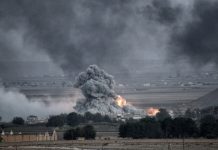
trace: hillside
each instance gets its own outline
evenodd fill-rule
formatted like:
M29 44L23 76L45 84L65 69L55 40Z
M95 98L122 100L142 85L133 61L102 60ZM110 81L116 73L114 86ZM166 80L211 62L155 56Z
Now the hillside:
M214 106L218 105L218 88L216 89L213 91L212 91L205 95L191 102L190 101L190 106L194 107L203 108L210 106Z

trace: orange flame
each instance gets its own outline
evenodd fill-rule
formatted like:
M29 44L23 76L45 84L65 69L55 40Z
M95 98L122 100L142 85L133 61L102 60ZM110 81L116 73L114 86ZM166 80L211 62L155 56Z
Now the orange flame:
M127 105L126 99L122 97L119 95L118 95L116 99L116 103L118 106L123 107L126 105Z
M147 115L153 117L151 116L156 116L156 114L160 112L159 109L158 109L151 107L146 110Z

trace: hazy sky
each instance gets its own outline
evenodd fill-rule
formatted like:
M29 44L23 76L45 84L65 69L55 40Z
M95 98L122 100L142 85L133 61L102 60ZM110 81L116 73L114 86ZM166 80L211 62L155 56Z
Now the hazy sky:
M50 69L50 74L76 73L86 68L91 64L96 64L112 73L119 72L124 72L133 73L138 70L146 72L155 71L154 66L156 66L158 71L162 71L187 69L198 69L210 63L218 64L218 44L217 40L218 36L218 22L217 18L218 8L218 2L214 0L109 0L45 0L41 1L31 0L0 0L0 64L1 74L7 74L12 75L21 72L25 72L25 62L26 64L27 74L42 74L46 72L46 66L36 62L48 62ZM41 70L36 68L41 68L38 66L43 66Z
M76 75L81 71L85 70L89 65L95 64L104 69L110 74L115 76L120 73L126 78L129 75L134 75L139 72L148 73L154 78L153 72L165 72L169 73L173 72L198 71L207 68L216 70L218 62L218 21L217 17L218 11L218 0L0 0L0 79L4 77L30 75L37 76L46 74L51 75ZM9 119L14 115L27 116L26 110L30 113L37 113L37 115L47 115L51 114L71 111L75 100L71 99L63 102L57 105L52 103L50 107L45 106L44 103L36 102L29 102L25 95L17 91L8 91L0 86L0 112L3 119ZM13 102L17 100L19 104Z

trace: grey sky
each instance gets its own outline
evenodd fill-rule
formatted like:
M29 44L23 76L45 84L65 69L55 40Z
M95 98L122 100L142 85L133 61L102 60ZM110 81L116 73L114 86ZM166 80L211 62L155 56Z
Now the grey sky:
M195 62L199 68L208 63L217 63L216 51L217 45L214 41L217 37L216 30L217 26L213 25L214 32L207 30L215 22L215 16L209 14L211 13L216 14L216 10L217 2L202 0L141 0L112 0L108 1L104 0L61 0L45 0L41 1L29 0L0 0L0 68L7 68L9 74L13 74L13 65L6 66L8 62L25 62L34 61L48 62L52 65L53 73L62 74L62 72L67 73L77 73L91 64L96 64L112 73L121 71L131 73L135 70L150 71L145 69L155 61L158 61L161 69L167 71L177 67L183 63L190 67L189 62ZM211 46L206 46L202 44L197 44L198 42L206 41ZM33 70L29 69L28 73L34 72L34 66ZM205 3L203 7L199 7L201 3ZM197 25L196 31L191 29ZM199 31L203 31L202 35L198 35ZM211 16L208 23L207 15ZM190 43L196 43L198 46L194 46ZM206 26L202 23L207 20ZM208 11L211 7L212 11Z

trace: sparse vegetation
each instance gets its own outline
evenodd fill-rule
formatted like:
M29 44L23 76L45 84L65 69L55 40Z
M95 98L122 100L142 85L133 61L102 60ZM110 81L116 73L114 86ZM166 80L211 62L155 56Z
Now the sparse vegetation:
M84 118L82 117L83 116L74 112L73 112L67 115L67 124L73 126L75 126L82 122L84 122Z
M208 115L204 117L203 117L200 122L200 132L202 136L202 137L209 138L217 138L218 136L218 120L216 119L212 115Z
M96 131L95 131L93 126L89 125L86 126L82 128L77 127L76 129L72 129L68 130L64 133L64 139L67 140L75 140L79 138L80 137L84 137L86 139L95 139L96 133Z
M82 129L83 134L81 135L83 135L85 139L95 139L96 133L96 132L93 126L89 125L88 125L83 128Z
M12 121L13 124L18 125L24 125L25 122L23 118L21 117L14 117Z
M135 139L142 138L161 138L162 134L161 126L159 122L154 118L148 118L150 117L146 118L145 118L137 122L135 122L123 124L120 126L119 131L120 137L131 137Z
M159 112L156 114L156 118L158 121L162 121L167 118L170 118L170 116L166 109L161 108L160 110L159 108Z
M120 125L119 132L120 137L124 137L139 138L197 138L201 137L208 138L218 138L218 119L215 119L213 116L209 115L204 117L200 120L199 126L198 127L196 122L190 118L182 117L178 117L173 119L169 117L164 119L164 120L153 117L154 118L148 118L148 117L136 122L128 122L124 124Z
M190 118L195 120L199 120L200 117L201 119L201 113L202 113L200 109L199 108L191 109L190 108L186 110L185 115L186 118Z
M55 127L59 126L60 127L64 125L65 124L72 126L76 126L80 124L81 123L86 123L91 121L92 122L113 122L113 121L110 117L106 115L104 116L99 113L93 114L89 112L88 112L83 115L78 114L74 112L70 112L72 113L66 114L68 115L64 114L54 116L50 116L48 120L47 126L51 126Z
M73 129L67 130L64 134L64 139L67 140L75 140L79 137L81 136L80 128L75 128L77 129Z
M46 125L47 126L60 127L64 125L66 121L66 116L68 116L64 114L60 114L62 115L50 116Z
M185 138L192 137L198 137L198 133L199 129L197 127L196 123L191 119L189 118L179 117L174 119L173 119L167 127L168 129L167 137L178 138L182 138L187 137Z

